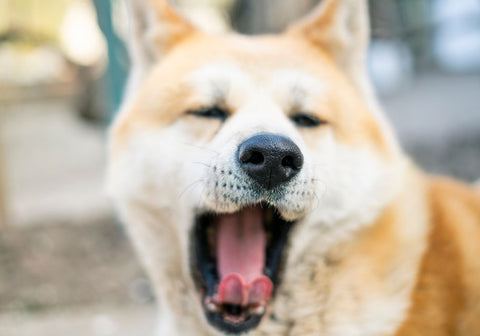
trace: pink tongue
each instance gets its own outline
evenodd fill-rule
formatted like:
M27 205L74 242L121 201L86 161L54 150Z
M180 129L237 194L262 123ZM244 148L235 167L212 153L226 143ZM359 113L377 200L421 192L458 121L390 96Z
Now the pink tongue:
M217 247L218 269L221 280L218 293L218 299L221 303L225 303L237 305L258 304L262 303L270 298L273 286L272 281L262 274L265 262L266 237L262 221L262 211L260 207L248 208L234 214L221 216L218 222L217 239Z

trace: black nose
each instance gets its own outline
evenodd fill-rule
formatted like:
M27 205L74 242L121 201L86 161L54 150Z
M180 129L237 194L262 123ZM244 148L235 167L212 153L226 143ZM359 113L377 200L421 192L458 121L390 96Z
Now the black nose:
M265 133L254 136L246 140L239 146L238 153L238 160L242 169L254 180L266 189L272 189L292 179L301 169L303 165L303 156L297 145L290 139L279 135Z

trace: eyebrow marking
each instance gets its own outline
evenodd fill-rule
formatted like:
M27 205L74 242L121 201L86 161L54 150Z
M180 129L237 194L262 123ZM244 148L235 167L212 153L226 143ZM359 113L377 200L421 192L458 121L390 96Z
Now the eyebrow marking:
M238 67L233 64L227 63L213 63L205 66L197 70L190 75L187 80L190 85L192 85L199 95L203 95L204 100L206 96L211 105L219 105L223 106L227 104L227 99L233 88L233 86L243 85L249 85L250 80Z
M297 82L295 82L292 87L291 92L292 95L291 100L291 109L300 109L302 106L307 97L307 92L304 87Z
M220 80L214 81L213 79L210 83L211 87L211 97L213 101L220 105L226 105L226 98L230 89L231 83L228 79L223 79L225 80Z
M303 110L314 109L313 102L311 101L311 97L318 97L325 89L325 85L321 81L305 72L295 69L282 69L273 74L274 89L280 97L285 107L291 111L294 110Z

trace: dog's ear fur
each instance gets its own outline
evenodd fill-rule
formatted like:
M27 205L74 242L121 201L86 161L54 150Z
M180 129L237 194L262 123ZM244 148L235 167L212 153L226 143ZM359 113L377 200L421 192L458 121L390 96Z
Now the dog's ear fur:
M127 0L127 9L130 22L130 31L128 45L132 68L132 72L130 80L130 86L132 86L132 81L136 83L141 80L151 67L154 64L173 47L182 40L192 34L196 31L192 24L185 19L173 9L167 0Z
M369 42L370 32L367 0L322 0L319 6L308 16L288 29L287 33L301 35L312 43L328 53L345 72L356 80L358 76L362 76L364 72L367 47Z

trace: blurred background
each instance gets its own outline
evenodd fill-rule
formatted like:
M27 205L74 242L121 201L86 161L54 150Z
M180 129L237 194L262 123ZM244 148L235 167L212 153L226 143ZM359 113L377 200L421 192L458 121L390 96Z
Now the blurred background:
M115 219L110 205L103 192L103 176L105 164L105 131L120 102L129 64L128 57L123 41L128 30L127 8L122 0L0 0L0 336L85 336L89 335L110 336L152 335L154 323L154 300L148 282L137 261L121 226ZM451 175L470 182L480 177L480 2L476 0L370 0L373 40L369 57L369 69L381 100L405 148L424 169L433 173ZM248 34L278 32L318 4L320 0L177 0L177 4L182 12L198 25L211 32L223 32L232 29Z

